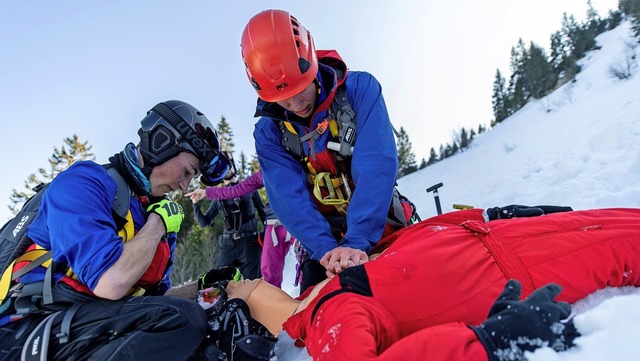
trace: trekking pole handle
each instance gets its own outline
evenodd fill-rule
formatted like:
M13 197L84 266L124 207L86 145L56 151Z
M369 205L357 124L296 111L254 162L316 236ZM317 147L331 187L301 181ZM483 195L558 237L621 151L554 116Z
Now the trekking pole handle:
M443 183L441 182L439 183L434 185L426 189L427 192L433 192L437 193L437 189L443 186Z
M433 192L437 213L438 215L442 214L442 211L439 198L438 192L438 188L442 187L443 183L441 182L439 183L434 185L426 189L427 192Z

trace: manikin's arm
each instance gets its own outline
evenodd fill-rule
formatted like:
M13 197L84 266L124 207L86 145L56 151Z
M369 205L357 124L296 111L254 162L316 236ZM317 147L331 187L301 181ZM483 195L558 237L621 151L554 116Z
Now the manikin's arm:
M282 329L282 325L296 310L301 301L296 300L280 289L260 279L256 280L245 280L238 282L229 282L226 290L229 298L240 298L247 302L251 312L251 317L259 322L267 328L273 335L277 336Z

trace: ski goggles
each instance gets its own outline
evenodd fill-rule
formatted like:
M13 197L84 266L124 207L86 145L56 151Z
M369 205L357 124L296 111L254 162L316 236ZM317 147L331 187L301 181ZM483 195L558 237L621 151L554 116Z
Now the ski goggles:
M208 186L216 185L221 182L225 178L227 174L232 168L232 164L230 160L221 152L217 152L210 160L206 161L202 161L200 165L201 179L202 183Z

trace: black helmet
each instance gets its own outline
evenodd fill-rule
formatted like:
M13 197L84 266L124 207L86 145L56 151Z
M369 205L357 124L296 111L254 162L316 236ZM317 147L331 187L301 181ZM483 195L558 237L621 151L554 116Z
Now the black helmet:
M201 181L207 185L213 185L219 183L227 173L232 166L228 158L220 152L217 134L207 117L195 107L185 102L176 100L170 100L159 103L147 112L147 116L141 121L141 127L138 132L140 139L139 149L143 158L145 168L151 168L161 164L176 156L181 152L187 151L195 155L200 161Z

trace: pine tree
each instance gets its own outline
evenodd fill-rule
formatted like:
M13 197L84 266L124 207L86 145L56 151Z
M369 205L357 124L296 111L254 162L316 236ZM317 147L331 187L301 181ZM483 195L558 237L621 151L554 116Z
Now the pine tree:
M233 152L234 147L235 145L233 141L233 132L229 124L224 116L221 116L221 119L217 126L217 130L220 147L220 150L226 151Z
M399 133L397 145L397 150L399 159L398 176L399 177L415 172L418 168L417 167L415 156L412 151L411 147L411 143L407 134L403 127L401 127Z
M547 60L544 50L532 42L527 53L528 57L524 73L525 85L529 94L535 99L539 99L546 95L549 90L552 89L556 82L556 77L551 65Z
M436 153L434 148L432 147L430 150L430 154L429 158L427 162L427 165L431 165L439 161L437 153Z
M253 173L257 172L260 168L259 160L257 154L253 153L252 158L249 164L250 166L251 172Z
M14 188L10 197L10 204L8 207L14 215L19 211L23 203L34 194L33 188L42 183L47 183L54 179L58 174L66 169L77 161L84 160L95 160L95 155L91 152L92 146L86 142L81 142L76 134L71 137L64 138L64 143L60 148L55 147L52 155L48 160L50 166L49 170L40 167L37 172L30 174L24 184L23 191L18 191Z
M468 134L465 128L462 128L460 132L459 145L460 151L463 152L464 150L465 149L469 147L470 143L469 139Z
M249 174L250 176L251 172L249 168L249 166L246 155L243 151L241 151L240 156L240 158L238 164L236 164L237 168L238 178L240 180L245 179Z
M444 149L444 158L447 158L453 155L453 149L451 145L449 144L448 143Z
M418 168L419 170L423 169L427 167L427 162L425 158L422 158L422 159Z
M529 97L529 94L526 89L525 84L525 75L526 63L528 55L523 40L520 38L516 47L512 48L510 64L512 74L510 79L508 92L509 96L506 102L509 116L524 106Z
M560 78L564 70L563 65L565 62L565 58L569 55L569 51L565 47L563 40L562 33L559 31L555 31L551 36L551 48L550 57L549 61L554 70L555 74Z
M445 149L444 145L441 144L439 149L439 153L438 160L440 161L445 159L446 158Z
M499 69L496 69L495 79L493 85L492 103L493 109L494 119L492 122L492 127L499 123L508 116L507 102L506 100L508 96L505 87L505 79L503 78Z

